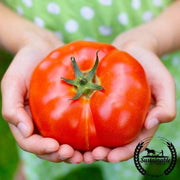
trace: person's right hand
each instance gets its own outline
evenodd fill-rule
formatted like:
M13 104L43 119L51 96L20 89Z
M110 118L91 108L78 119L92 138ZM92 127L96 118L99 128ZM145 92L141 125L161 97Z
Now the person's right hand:
M13 60L5 74L2 80L1 86L2 94L2 113L3 117L8 123L13 135L16 140L18 144L23 150L36 154L40 158L48 160L54 162L59 162L64 161L72 163L80 163L83 159L81 152L76 151L70 146L65 144L61 145L55 140L51 138L45 138L38 134L36 134L31 116L29 109L28 100L28 92L31 75L34 69L39 62L46 57L48 53L59 46L63 45L54 34L49 33L46 39L43 39L38 36L36 37L32 37L30 41L23 47L19 50Z

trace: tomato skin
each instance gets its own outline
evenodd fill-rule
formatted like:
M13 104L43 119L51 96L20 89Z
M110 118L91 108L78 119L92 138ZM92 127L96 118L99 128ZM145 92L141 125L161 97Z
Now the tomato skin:
M98 146L115 147L124 145L130 142L137 137L142 127L150 105L151 99L151 93L145 73L142 67L133 57L126 53L118 50L114 47L108 44L102 43L82 41L76 41L55 50L46 57L36 68L33 73L30 84L29 101L31 113L34 121L40 133L45 137L50 137L55 139L61 144L68 144L78 150L84 151L91 150ZM95 61L95 55L97 50L99 50L99 63L96 74L100 84L105 88L100 91L94 91L90 98L88 99L83 96L76 100L69 100L74 96L76 92L75 88L60 79L62 77L70 79L74 79L75 77L72 65L70 60L70 56L74 56L81 71L88 71L92 68Z

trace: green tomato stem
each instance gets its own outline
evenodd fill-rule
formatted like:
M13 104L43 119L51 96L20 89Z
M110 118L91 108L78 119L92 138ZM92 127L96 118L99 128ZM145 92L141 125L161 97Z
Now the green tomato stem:
M76 93L76 95L70 100L75 100L82 96L83 94L87 96L89 96L93 91L98 90L102 90L103 88L103 87L99 85L94 83L93 80L94 76L95 76L99 61L98 52L100 51L97 51L96 54L96 60L94 65L92 69L85 75L81 71L79 68L75 59L75 57L71 57L71 61L73 66L73 68L75 75L75 79L68 79L61 77L62 80L66 82L66 83L76 87L77 88Z

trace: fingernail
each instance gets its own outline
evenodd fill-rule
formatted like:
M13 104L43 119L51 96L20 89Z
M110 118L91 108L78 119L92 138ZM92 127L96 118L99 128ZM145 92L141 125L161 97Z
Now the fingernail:
M56 151L57 151L58 148L57 147L53 145L53 146L48 145L46 151L46 153L52 153Z
M29 135L27 126L23 123L21 121L17 126L17 127L20 131L23 136L26 137Z
M147 124L146 128L149 129L153 128L154 127L159 124L159 122L157 118L152 118Z

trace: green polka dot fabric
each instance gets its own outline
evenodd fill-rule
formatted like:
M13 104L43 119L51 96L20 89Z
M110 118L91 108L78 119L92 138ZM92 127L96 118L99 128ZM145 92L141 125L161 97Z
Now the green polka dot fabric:
M41 27L49 29L52 31L61 39L66 43L76 40L87 40L111 43L117 35L138 25L149 21L156 16L172 2L172 0L94 0L45 0L41 1L35 0L13 0L4 0L4 3L20 15L28 19ZM76 179L85 179L112 180L127 179L137 180L145 178L136 170L132 159L125 162L115 163L115 164L103 162L96 162L90 165L82 163L80 165L76 165L63 163L54 163L39 159L34 155L23 151L19 149L20 155L24 163L25 167L26 178L29 180L47 180ZM162 61L174 77L176 82L177 94L176 98L177 102L177 108L180 109L180 94L178 93L180 90L180 52L166 55L162 57ZM155 135L162 136L173 142L177 150L180 148L180 143L179 139L180 135L180 124L177 119L180 119L180 111L178 111L176 120L170 123L162 124Z
M120 33L140 24L144 22L150 21L153 17L157 16L169 3L170 5L171 0L125 0L127 1L119 0L75 0L45 0L41 1L35 0L14 0L12 4L12 0L4 0L7 5L19 14L32 21L39 26L49 29L53 31L66 43L70 42L74 40L88 40L104 42L110 43Z

